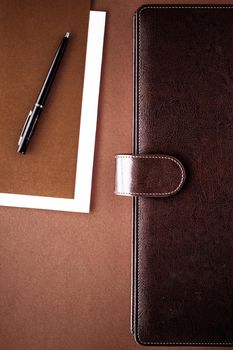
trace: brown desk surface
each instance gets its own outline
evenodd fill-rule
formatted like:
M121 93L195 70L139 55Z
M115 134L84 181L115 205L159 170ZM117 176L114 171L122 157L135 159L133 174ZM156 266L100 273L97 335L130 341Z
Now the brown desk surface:
M132 87L132 14L142 3L152 3L157 1L121 0L94 0L92 8L108 11L100 99L91 214L79 214L0 207L0 350L7 350L125 350L140 349L130 334L130 287L131 199L114 196L114 153L131 151Z

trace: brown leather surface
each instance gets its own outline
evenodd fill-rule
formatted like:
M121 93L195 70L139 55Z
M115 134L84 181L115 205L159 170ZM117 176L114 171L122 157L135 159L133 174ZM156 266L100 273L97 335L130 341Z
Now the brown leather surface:
M81 214L36 210L0 207L0 350L135 350L140 348L133 339L129 330L130 316L131 198L114 196L115 154L122 152L131 152L132 110L132 18L134 11L144 2L140 0L95 0L92 5L93 9L108 10L105 42L96 146L92 202L92 212L88 214ZM68 58L71 52L67 51L56 79L65 78ZM48 21L47 28L54 38L51 42L55 49L57 38L57 32ZM52 47L49 43L44 67L47 71L48 55L53 55ZM20 114L22 121L30 106L26 104ZM47 119L44 113L38 127L38 133ZM20 1L14 1L15 7L18 3L18 12L23 11ZM50 5L56 13L56 1L51 1ZM69 20L68 12L64 8L64 17ZM48 99L59 101L51 94ZM34 102L34 90L31 94L31 101ZM43 78L43 72L39 72L39 78ZM57 80L57 88L62 85ZM75 25L79 25L78 18ZM37 146L35 140L33 148ZM181 191L176 197L180 197Z
M147 345L233 345L233 219L232 215L233 201L233 152L232 114L233 108L232 90L233 62L232 36L233 30L233 7L169 6L144 6L138 11L136 19L135 74L136 96L135 105L135 154L163 153L173 155L182 161L186 170L186 182L179 195L162 199L138 197L134 209L135 248L134 263L134 324L133 329L137 342Z
M183 166L179 160L173 157L166 155L155 155L151 154L149 155L141 154L143 155L122 154L115 156L116 160L115 190L115 194L129 196L152 197L167 197L175 194L181 190L185 180L185 171Z
M90 0L69 1L59 0L55 2L43 0L31 0L13 1L3 0L0 3L0 30L2 34L0 40L0 74L1 78L0 87L0 155L1 174L0 179L0 192L50 196L57 197L68 197L73 198L75 178L83 79L85 57L88 20L90 5ZM29 111L33 108L44 80L59 44L67 30L71 33L67 48L56 76L36 129L25 156L21 155L16 152L20 134Z

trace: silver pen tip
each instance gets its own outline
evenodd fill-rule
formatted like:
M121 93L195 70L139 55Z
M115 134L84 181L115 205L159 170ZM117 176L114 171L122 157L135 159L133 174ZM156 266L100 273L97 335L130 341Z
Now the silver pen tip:
M69 32L66 32L65 37L68 38L69 38L70 34Z

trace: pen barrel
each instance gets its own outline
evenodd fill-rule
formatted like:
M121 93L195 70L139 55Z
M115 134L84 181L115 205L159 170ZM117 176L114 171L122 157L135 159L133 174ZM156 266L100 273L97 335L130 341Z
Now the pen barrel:
M48 95L50 89L52 85L58 69L63 56L68 42L68 38L64 37L61 42L57 50L54 58L46 77L42 87L41 89L36 103L43 106Z
M22 154L26 153L27 148L30 140L34 132L39 117L43 108L46 99L53 82L61 61L66 48L69 36L69 32L67 32L60 44L56 52L55 56L48 72L33 109L29 114L27 118L22 131L19 139L17 152Z

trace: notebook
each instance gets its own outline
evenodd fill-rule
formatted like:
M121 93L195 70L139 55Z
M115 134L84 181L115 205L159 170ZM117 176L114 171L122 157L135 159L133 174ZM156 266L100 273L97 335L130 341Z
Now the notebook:
M232 135L233 91L233 7L225 5L144 5L134 15L134 145L133 154L122 154L116 156L116 194L133 196L133 265L132 288L132 332L137 342L143 345L197 345L222 346L233 345L233 219L232 215L233 203L233 139Z
M70 1L59 0L55 2L24 0L19 3L3 0L0 4L0 29L2 34L1 38L0 69L1 80L0 97L0 163L1 167L0 188L0 204L4 205L67 210L73 209L78 211L76 200L85 204L85 208L80 206L80 211L89 211L91 182L98 97L102 52L105 13L90 11L90 0ZM27 115L34 104L60 41L66 32L70 32L70 38L62 61L42 113L34 135L25 156L16 153L18 140ZM82 134L82 140L79 139L80 129L80 120L82 114L87 116L82 123L85 130ZM76 164L79 141L82 149L79 153L80 165ZM87 99L92 100L92 111L87 111ZM89 76L95 74L90 87ZM82 181L78 189L77 176ZM87 123L92 124L87 133ZM57 203L56 198L62 199L61 204ZM87 35L90 43L87 48ZM32 197L19 197L19 195ZM85 139L89 139L89 145ZM84 81L85 65L86 72ZM80 193L85 190L86 194Z

